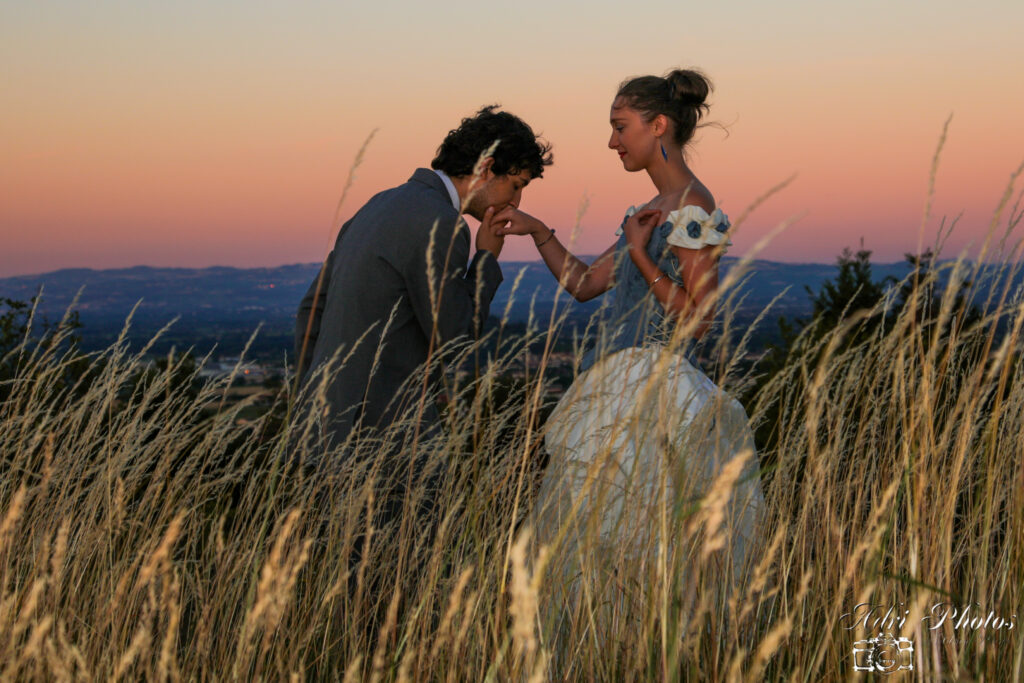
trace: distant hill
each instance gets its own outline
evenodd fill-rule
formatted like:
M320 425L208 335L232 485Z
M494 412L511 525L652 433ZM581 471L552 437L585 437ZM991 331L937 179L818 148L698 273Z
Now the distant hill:
M320 264L297 264L268 268L211 267L202 269L137 267L111 270L68 269L37 275L0 279L0 296L26 301L43 288L40 310L51 320L58 319L76 297L86 344L98 349L114 340L133 308L132 339L146 339L174 318L180 318L167 337L181 348L207 341L219 343L222 351L238 351L258 324L264 325L255 350L267 352L289 346L296 306L317 273ZM786 289L770 317L770 328L778 315L797 316L808 314L810 307L806 287L816 291L824 281L836 275L836 264L755 261L740 290L739 318L752 318ZM549 315L558 287L545 266L539 262L509 262L501 264L506 278L492 305L492 315L502 316L519 272L523 274L508 314L512 322L525 322L532 304L537 315ZM562 292L558 302L568 307L569 319L584 322L597 307L599 302L574 303ZM872 264L875 279L890 276L903 277L909 270L907 263ZM722 276L737 264L737 259L725 256L722 261Z
M122 322L138 302L135 320L165 322L175 316L200 319L269 320L293 316L298 303L318 271L319 264L297 264L268 268L250 268L214 267L201 269L137 267L110 270L66 269L43 274L0 279L0 295L25 301L43 289L41 310L56 316L69 306L81 288L81 293L76 307L86 319ZM743 287L745 295L744 308L760 310L787 286L790 290L779 303L780 308L792 311L807 310L809 301L803 286L816 289L837 270L834 264L801 264L755 261L749 279ZM523 272L512 309L512 319L525 319L531 298L535 296L537 305L547 307L555 298L557 285L544 264L539 262L509 262L501 264L506 279L496 295L492 311L504 310L519 270ZM906 263L872 265L877 278L889 275L903 276L907 271ZM737 260L725 256L722 262L723 277ZM559 300L567 299L563 291Z

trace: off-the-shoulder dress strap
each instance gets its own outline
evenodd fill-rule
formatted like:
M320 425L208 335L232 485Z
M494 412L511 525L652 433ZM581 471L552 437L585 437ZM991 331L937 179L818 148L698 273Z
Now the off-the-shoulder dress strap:
M674 227L667 237L667 241L670 245L693 249L699 249L708 245L719 245L724 243L725 247L731 246L732 242L728 238L728 232L731 224L727 216L720 208L716 208L710 214L702 207L690 204L668 213L668 221Z

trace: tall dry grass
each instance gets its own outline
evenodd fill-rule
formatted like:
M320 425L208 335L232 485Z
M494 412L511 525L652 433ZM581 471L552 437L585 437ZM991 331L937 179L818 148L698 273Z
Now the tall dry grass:
M809 336L748 409L755 424L773 404L781 405L775 451L756 455L766 487L753 547L736 558L723 505L740 480L737 468L721 467L705 488L678 496L666 469L658 489L666 498L642 552L600 540L594 520L574 520L584 534L538 533L535 500L543 459L546 365L500 402L493 390L503 373L537 344L548 344L562 319L533 320L525 337L503 337L486 363L477 344L452 347L434 357L477 370L449 387L444 434L413 438L416 409L387 431L325 451L315 442L317 411L293 411L294 393L281 395L282 406L254 424L239 423L240 404L207 418L203 407L221 404L230 379L205 384L195 400L180 392L172 368L138 392L127 392L145 354L118 343L92 358L91 384L77 392L59 382L72 359L57 346L16 348L19 370L0 409L0 678L17 679L668 680L836 680L852 676L854 642L876 634L846 616L863 603L897 607L902 623L876 627L913 640L913 675L920 679L1021 680L1024 653L1019 620L1012 631L921 621L940 602L1010 617L1024 605L1024 364L1020 363L1024 301L1008 284L986 279L985 268L956 261L937 325L923 325L908 306L892 330L851 349L842 343L862 313L815 341ZM730 329L740 268L725 285L718 307L724 330L704 353L719 385L736 394L751 378L741 362L748 338ZM966 328L956 322L955 285L965 275L992 294L982 322ZM1021 221L1020 203L1008 195L991 227L1010 230ZM989 256L1014 264L1020 252L1005 236ZM317 406L326 372L309 382L307 399Z

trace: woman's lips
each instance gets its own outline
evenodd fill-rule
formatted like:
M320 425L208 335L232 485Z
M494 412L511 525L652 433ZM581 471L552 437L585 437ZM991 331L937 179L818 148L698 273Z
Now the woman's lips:
M620 159L624 157L626 154L626 152L620 152L622 151L618 152Z

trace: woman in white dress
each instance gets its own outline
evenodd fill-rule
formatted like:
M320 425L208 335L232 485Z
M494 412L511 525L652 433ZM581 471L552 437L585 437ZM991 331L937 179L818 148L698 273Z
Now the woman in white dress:
M579 376L556 407L547 424L545 442L551 460L541 485L537 508L537 533L576 578L599 565L610 585L624 561L634 570L643 565L692 566L693 557L721 556L738 573L763 500L750 428L743 408L698 369L690 348L711 326L719 258L728 244L729 220L685 161L684 150L706 110L710 84L700 71L674 70L665 77L645 76L622 83L611 105L609 148L617 152L626 172L646 171L658 193L650 201L627 210L616 241L589 266L570 253L544 223L516 209L501 233L532 236L542 259L562 285L576 300L585 301L611 290L612 304L607 307L596 346L582 360ZM706 496L715 482L717 496Z

